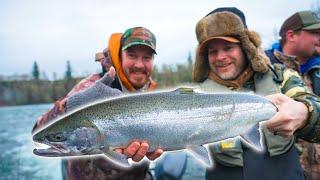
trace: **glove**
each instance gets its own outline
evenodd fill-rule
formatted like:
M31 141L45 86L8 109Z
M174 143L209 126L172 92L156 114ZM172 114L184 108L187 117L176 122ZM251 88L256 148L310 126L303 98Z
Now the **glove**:
M119 90L115 88L110 87L110 86L114 80L115 75L115 71L113 67L111 67L108 73L104 73L106 74L92 86L86 90L82 91L71 96L67 99L66 108L67 111L69 111L76 108L90 103L99 100L105 99L111 97L117 96L122 94L123 93Z

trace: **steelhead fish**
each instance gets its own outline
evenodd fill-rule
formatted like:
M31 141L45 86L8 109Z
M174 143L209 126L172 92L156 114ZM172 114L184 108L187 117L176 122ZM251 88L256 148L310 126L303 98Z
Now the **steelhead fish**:
M270 102L261 96L245 93L211 94L195 92L193 88L180 88L174 91L146 93L136 94L116 97L88 104L64 115L58 118L52 123L43 129L37 132L33 137L33 142L44 144L51 147L44 149L34 149L34 154L41 156L55 157L70 156L77 156L99 154L104 154L115 163L121 166L129 166L127 159L124 155L112 151L116 148L125 148L131 141L136 140L145 141L149 143L149 150L153 151L157 148L161 148L165 151L172 151L186 149L190 151L201 161L210 166L211 164L207 150L203 145L236 136L242 134L258 122L270 119L277 112L277 108Z

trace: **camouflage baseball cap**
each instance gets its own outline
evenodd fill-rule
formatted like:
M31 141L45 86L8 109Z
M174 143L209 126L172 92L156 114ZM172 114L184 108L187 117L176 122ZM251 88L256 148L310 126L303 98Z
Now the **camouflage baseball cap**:
M121 40L122 47L121 50L125 50L130 47L134 45L144 45L150 47L156 54L156 39L154 34L149 30L143 27L136 27L128 29L124 32L124 33Z
M281 27L279 34L279 35L283 37L288 30L294 30L292 31L303 30L313 30L320 29L320 20L316 14L314 12L310 11L301 11L294 14L287 19L285 21Z

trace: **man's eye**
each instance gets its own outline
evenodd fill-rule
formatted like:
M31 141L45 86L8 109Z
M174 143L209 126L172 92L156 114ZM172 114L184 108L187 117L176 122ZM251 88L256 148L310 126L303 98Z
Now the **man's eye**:
M208 50L208 54L216 54L218 52L215 50Z
M320 31L307 31L311 34L318 35L320 34Z
M227 46L223 49L226 51L228 51L232 49L234 47L230 46Z
M152 59L152 57L150 56L146 56L142 58L146 61L148 61Z

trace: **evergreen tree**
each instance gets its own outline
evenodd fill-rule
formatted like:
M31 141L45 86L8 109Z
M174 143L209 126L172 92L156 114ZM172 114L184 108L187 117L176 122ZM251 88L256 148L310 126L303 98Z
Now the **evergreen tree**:
M189 50L188 59L187 57L188 65L188 71L190 74L190 78L192 73L193 67L193 62L191 53Z
M192 66L192 62L193 64L192 60L192 56L190 51L189 50L188 59L187 57L188 65L188 66Z
M320 1L317 1L315 2L311 5L311 10L317 14L319 18L320 12Z
M32 73L34 81L35 80L39 80L39 69L38 65L36 61L34 61L33 66Z
M72 70L71 66L70 61L67 61L67 65L66 69L67 67L65 74L65 79L72 79Z

